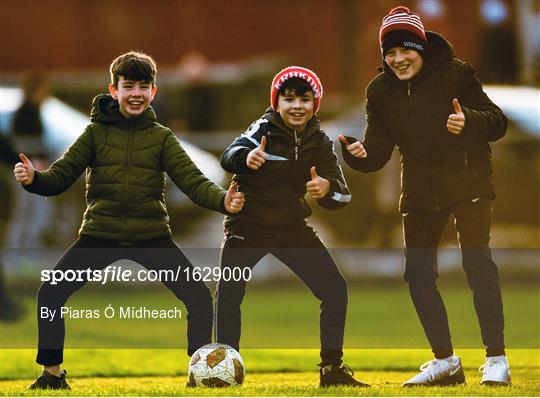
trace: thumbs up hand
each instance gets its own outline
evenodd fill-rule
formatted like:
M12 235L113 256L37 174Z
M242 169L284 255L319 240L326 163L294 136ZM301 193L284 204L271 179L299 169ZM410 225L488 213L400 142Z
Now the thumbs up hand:
M227 212L232 214L237 213L241 211L244 205L245 201L244 194L237 191L238 186L238 182L234 181L230 186L225 197L224 205Z
M306 183L306 188L308 192L313 199L321 199L327 195L330 189L330 183L328 180L318 176L314 165L310 170L311 180Z
M457 98L454 98L453 101L454 113L449 115L447 122L447 129L451 134L459 135L463 129L465 125L465 116Z
M30 160L22 153L18 156L22 162L17 163L14 168L14 176L17 182L21 183L23 185L29 185L33 182L35 170Z
M246 159L246 163L249 168L253 170L258 170L265 162L267 158L267 153L265 152L266 140L266 136L262 136L261 141L259 146L251 151L249 153Z
M363 145L358 141L355 142L351 144L350 145L346 138L342 135L338 135L338 137L339 141L345 145L348 152L352 154L354 156L358 158L366 158L367 156L367 152Z

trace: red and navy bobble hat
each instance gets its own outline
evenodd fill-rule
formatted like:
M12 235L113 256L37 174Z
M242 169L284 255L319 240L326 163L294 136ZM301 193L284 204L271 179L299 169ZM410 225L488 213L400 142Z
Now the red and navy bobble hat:
M314 100L314 114L318 111L320 105L320 101L323 95L323 86L317 75L309 69L297 66L290 66L280 71L274 78L271 85L270 98L271 106L274 111L277 109L277 106L279 91L283 84L290 78L299 78L305 80L309 85L313 92Z
M427 40L424 27L418 14L411 12L407 7L399 6L390 10L389 14L383 18L379 33L379 41L383 55L389 50L394 47L403 47L412 49L420 53L424 53Z

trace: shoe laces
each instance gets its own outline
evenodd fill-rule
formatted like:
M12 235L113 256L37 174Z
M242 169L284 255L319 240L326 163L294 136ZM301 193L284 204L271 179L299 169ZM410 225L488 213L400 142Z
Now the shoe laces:
M507 366L502 359L494 357L487 357L486 359L486 363L484 364L479 367L479 371L482 372L487 375L488 374L494 374L498 373L503 370L505 370Z
M352 377L354 375L354 371L347 365L343 364L339 369L343 371L346 374Z
M429 382L434 380L451 365L449 362L435 359L430 361L429 361L420 366L420 370L427 375Z

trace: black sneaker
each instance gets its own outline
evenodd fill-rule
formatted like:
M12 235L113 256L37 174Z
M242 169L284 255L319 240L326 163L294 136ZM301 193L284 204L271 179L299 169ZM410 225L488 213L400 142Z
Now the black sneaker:
M28 389L32 390L41 390L39 389L47 390L45 389L60 390L64 389L71 390L70 386L66 383L66 376L67 372L62 369L60 377L55 376L45 370Z
M320 383L319 387L343 386L360 387L370 387L370 385L359 381L353 378L354 373L349 366L345 365L340 367L336 365L328 365L320 368Z

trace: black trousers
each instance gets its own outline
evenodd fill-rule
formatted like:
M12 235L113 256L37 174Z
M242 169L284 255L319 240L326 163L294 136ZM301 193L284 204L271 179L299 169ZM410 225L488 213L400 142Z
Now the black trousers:
M279 231L269 231L239 227L225 235L221 256L222 273L225 268L252 268L266 255L271 253L290 268L305 284L320 302L320 322L321 366L332 364L341 364L342 352L347 305L347 282L328 251L310 226L299 223L298 225L286 226ZM218 342L227 344L238 350L241 332L241 304L245 295L246 281L226 281L222 279L218 284L216 313L217 317L216 331ZM283 325L284 333L288 325Z
M122 259L129 259L151 270L172 270L175 275L178 267L182 270L192 266L188 259L169 236L126 244L111 240L107 240L83 235L71 246L54 268L54 270L84 270L88 268L95 270L103 269L112 263ZM44 282L38 291L38 328L39 334L37 363L49 366L63 363L63 351L65 332L64 319L58 316L60 309L72 294L84 286L88 281L61 281L56 284ZM204 283L185 279L186 272L180 271L178 280L163 280L164 285L179 299L184 302L187 310L187 323L188 354L191 355L200 347L211 342L213 315L212 297L209 290ZM48 318L42 318L40 312L41 306L57 312L52 321Z
M406 264L405 279L408 284L411 297L426 335L436 358L442 358L452 355L453 349L445 307L436 283L438 277L437 264L437 250L442 232L451 213L455 218L455 226L462 254L462 261L469 285L473 293L473 300L479 323L483 342L486 347L487 356L504 355L504 325L503 308L497 268L493 261L489 245L492 209L492 202L488 199L481 199L459 203L444 211L430 212L412 212L404 214L403 218Z

